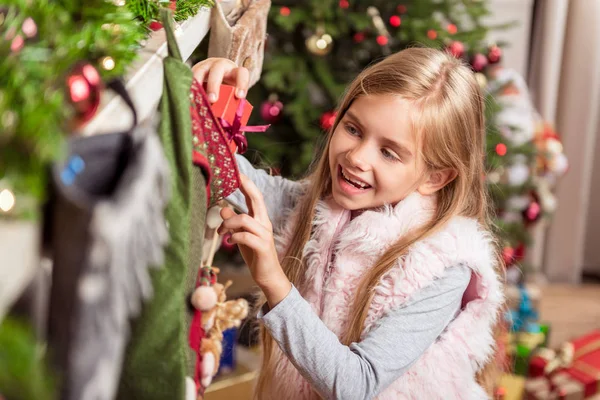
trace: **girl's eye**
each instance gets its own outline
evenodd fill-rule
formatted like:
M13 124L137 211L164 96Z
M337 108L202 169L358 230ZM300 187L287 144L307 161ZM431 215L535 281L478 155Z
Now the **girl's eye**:
M356 136L358 136L360 133L354 126L350 125L345 125L345 128L347 132L351 135Z
M400 159L395 155L393 153L386 149L383 149L381 150L383 157L391 161L400 161Z

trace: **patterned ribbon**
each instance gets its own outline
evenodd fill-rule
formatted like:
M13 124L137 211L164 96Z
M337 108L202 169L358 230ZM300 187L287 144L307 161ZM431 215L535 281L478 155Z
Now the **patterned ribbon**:
M243 134L243 132L265 132L271 125L249 126L245 126L241 125L241 120L246 102L246 99L241 99L237 108L234 119L232 124L222 118L218 118L221 124L223 129L229 136L228 140L233 140L237 145L239 154L245 153L248 147L247 139Z

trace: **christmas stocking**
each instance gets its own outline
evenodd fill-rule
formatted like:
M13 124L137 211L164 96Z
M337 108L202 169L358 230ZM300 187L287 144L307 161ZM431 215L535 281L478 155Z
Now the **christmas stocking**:
M184 399L187 393L194 394L196 388L192 379L195 370L196 358L188 343L188 339L192 316L189 298L195 287L196 277L200 265L206 204L205 179L201 169L192 163L192 143L190 109L190 89L192 82L192 71L182 60L174 36L172 18L168 10L163 10L161 16L167 36L169 54L164 61L164 76L163 93L159 107L161 116L160 137L167 157L170 170L172 195L166 211L170 240L166 250L164 267L153 274L154 297L144 308L141 316L135 323L131 340L129 344L118 397L122 399Z
M167 240L164 215L169 190L166 160L152 122L136 127L133 131L74 138L69 143L69 155L65 162L55 165L52 172L52 197L46 218L53 258L52 281L48 327L48 343L62 379L61 398L109 400L115 397L129 331L129 319L140 312L142 301L153 295L148 267L163 264L163 246ZM133 107L122 85L116 85L117 89L127 104Z
M235 0L216 2L211 14L211 33L208 52L208 57L222 57L230 59L238 65L250 69L250 86L254 85L260 78L263 62L268 12L271 4L271 0L241 0L243 12L236 21L231 19L232 26L227 17L233 13L239 14L238 10L232 10L227 5Z

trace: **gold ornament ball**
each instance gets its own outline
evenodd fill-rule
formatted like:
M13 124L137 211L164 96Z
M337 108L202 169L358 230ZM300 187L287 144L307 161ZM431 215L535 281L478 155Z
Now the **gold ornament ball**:
M486 87L488 82L486 76L482 73L480 72L476 72L478 73L475 73L475 77L481 89L485 89Z
M333 45L333 39L329 34L317 32L309 37L306 41L306 47L311 53L315 55L322 56L326 55L331 52Z

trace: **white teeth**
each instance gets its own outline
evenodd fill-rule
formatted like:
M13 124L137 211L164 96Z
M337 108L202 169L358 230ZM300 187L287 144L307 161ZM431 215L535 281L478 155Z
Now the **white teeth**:
M341 171L344 178L349 181L363 189L364 189L371 186L363 182L353 180L348 177L344 174L344 170L342 169Z

